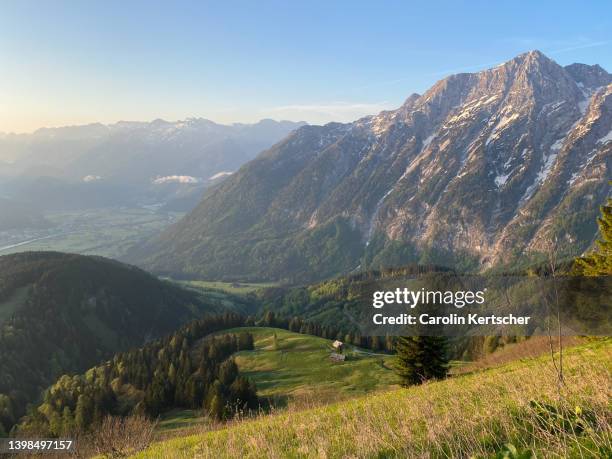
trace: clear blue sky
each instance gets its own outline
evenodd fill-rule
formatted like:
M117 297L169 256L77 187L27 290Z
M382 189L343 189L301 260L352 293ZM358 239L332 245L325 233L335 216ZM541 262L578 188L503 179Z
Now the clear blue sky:
M345 121L399 105L411 92L422 92L445 75L462 71L474 71L497 64L529 49L539 49L563 65L574 62L597 63L612 72L612 2L509 2L307 1L184 2L3 0L0 4L0 131L29 131L39 127L102 121L168 119L203 116L219 122L254 121L265 117L324 122L331 120Z

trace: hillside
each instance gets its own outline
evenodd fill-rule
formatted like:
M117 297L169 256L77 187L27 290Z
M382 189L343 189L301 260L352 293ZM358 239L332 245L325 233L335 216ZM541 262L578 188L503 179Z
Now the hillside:
M254 339L254 349L240 351L233 355L241 376L251 380L257 389L257 395L264 405L270 405L274 410L325 404L358 396L374 391L379 391L391 388L398 384L397 377L391 369L393 356L375 353L349 345L347 351L349 359L342 363L331 362L329 358L332 340L271 327L241 327L220 332L219 334L251 334ZM201 431L211 424L211 420L200 410L175 410L165 414L159 424L158 431L161 436L174 436Z
M142 458L189 457L393 457L544 457L607 457L611 454L612 428L609 409L610 379L612 345L608 340L574 348L566 353L566 385L562 387L560 400L555 372L548 357L526 359L492 369L429 384L372 395L324 407L298 411L289 411L245 421L216 430L154 444L134 457Z
M246 301L216 292L214 296L207 297L204 293L189 291L167 282L161 281L140 269L107 259L50 252L30 252L0 257L0 399L10 398L10 420L3 420L6 429L23 414L26 404L36 401L41 391L63 373L82 371L119 351L141 345L150 340L173 331L183 323L206 312L225 310L230 298L234 298L236 309L248 309Z
M18 435L30 433L47 436L65 436L93 434L103 429L102 425L106 416L147 416L154 418L174 408L205 409L213 420L231 419L234 409L255 409L259 405L254 386L239 373L235 363L230 357L239 350L253 348L253 337L247 333L214 333L225 329L244 325L244 318L236 314L226 313L205 317L191 322L169 335L134 349L116 354L109 360L89 369L83 374L61 376L44 394L41 404L31 411L23 418L18 426Z
M105 415L134 416L145 414L151 418L162 417L156 434L161 437L183 434L218 424L219 420L232 421L234 407L242 409L245 401L258 412L325 404L398 386L397 377L391 368L393 356L373 353L348 345L344 352L348 359L343 362L332 362L329 357L333 341L275 328L245 326L245 319L238 315L226 313L222 315L212 315L189 323L170 335L148 343L143 347L116 354L113 358L89 369L83 374L61 376L45 393L42 402L19 423L17 435L74 435L77 431L83 440L89 433L91 441L83 441L83 452L95 444ZM214 394L221 395L228 406L224 412L213 414L215 409Z
M254 293L258 301L261 311L271 311L279 317L287 319L298 317L325 327L335 330L331 335L339 333L343 336L347 333L359 331L348 317L347 312L354 319L360 318L364 312L369 313L368 307L364 309L364 302L369 303L370 290L374 284L380 286L388 282L405 280L429 273L447 274L452 275L450 271L433 266L408 265L403 267L389 268L381 270L372 270L345 276L340 276L320 282L298 286L278 286L258 290Z
M486 71L454 75L443 79L422 95L412 94L400 108L349 123L302 127L249 163L207 194L190 214L143 247L135 248L129 259L155 271L214 279L299 281L324 278L358 269L415 262L440 264L473 270L535 258L552 235L558 236L566 256L575 256L585 250L594 239L596 210L609 191L612 115L612 76L600 67L577 64L564 67L535 50Z

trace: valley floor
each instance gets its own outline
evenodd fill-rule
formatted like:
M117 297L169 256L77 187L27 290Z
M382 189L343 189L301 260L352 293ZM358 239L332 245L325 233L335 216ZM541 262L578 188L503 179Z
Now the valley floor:
M26 251L59 251L116 258L122 257L130 247L158 233L182 217L184 213L158 211L145 208L122 208L102 208L72 211L47 212L44 217L53 224L49 228L25 230L23 229L0 232L0 255L4 255Z
M286 409L274 414L234 422L219 429L156 443L136 456L140 458L241 457L257 458L314 457L338 458L343 457L533 457L609 457L612 453L612 416L611 405L612 383L612 343L609 339L590 342L567 350L564 357L565 384L560 386L549 356L525 359L490 369L406 389L396 389L310 409Z

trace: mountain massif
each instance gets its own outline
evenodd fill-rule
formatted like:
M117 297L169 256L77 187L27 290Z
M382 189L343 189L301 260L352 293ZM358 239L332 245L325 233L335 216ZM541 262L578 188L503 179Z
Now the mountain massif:
M324 126L303 126L205 194L197 208L159 237L134 250L130 258L155 271L214 278L283 279L314 279L362 268L416 262L440 263L467 269L481 269L535 257L554 236L569 244L558 244L576 255L589 247L596 232L595 216L609 189L612 145L612 76L597 65L572 64L564 68L538 51L531 51L486 71L453 75L438 82L423 95L412 94L400 108L346 124L331 123Z

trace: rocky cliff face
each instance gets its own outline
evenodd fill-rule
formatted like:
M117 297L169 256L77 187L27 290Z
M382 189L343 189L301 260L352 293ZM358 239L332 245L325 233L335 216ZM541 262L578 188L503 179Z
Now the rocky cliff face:
M492 69L472 74L457 74L440 81L423 95L411 95L399 109L360 119L353 123L303 127L250 163L216 189L209 192L196 210L159 238L133 253L152 269L213 277L270 278L317 278L366 266L429 261L480 269L534 256L554 236L566 254L578 254L591 244L596 231L595 216L609 189L612 142L612 76L598 66L578 64L562 67L536 50Z

